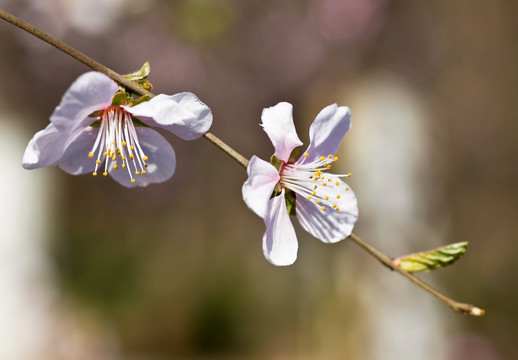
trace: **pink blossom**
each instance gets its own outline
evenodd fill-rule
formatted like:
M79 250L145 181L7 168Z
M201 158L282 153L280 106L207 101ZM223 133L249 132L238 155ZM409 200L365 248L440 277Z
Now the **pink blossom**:
M295 213L300 225L313 236L326 243L337 242L349 236L358 217L357 201L353 191L340 179L351 174L334 174L327 172L338 159L335 155L341 140L350 127L350 110L346 107L339 107L335 104L326 107L317 116L310 128L310 144L302 156L296 162L291 159L294 150L302 144L296 133L292 116L292 104L281 102L275 106L262 110L262 125L274 146L275 152L270 163L253 156L247 170L249 176L242 189L244 201L252 211L264 219L266 230L263 236L263 251L267 260L276 265L290 265L296 260L298 245L294 228L289 218L290 213Z
M142 102L134 106L114 104L113 99L115 94L119 92L119 86L105 75L97 72L88 72L79 77L66 92L50 118L50 124L44 129L35 134L26 148L22 162L23 168L32 169L56 165L73 176L86 173L108 175L126 187L143 186L168 180L175 172L176 161L174 150L164 137L150 127L156 127L164 129L186 140L193 140L203 135L210 128L212 121L212 111L192 93L185 92L170 96L161 94L148 101Z

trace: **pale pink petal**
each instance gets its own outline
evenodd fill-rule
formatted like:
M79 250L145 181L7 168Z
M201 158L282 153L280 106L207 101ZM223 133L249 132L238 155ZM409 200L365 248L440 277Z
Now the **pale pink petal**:
M303 145L296 132L292 115L292 105L285 102L281 102L274 106L263 110L261 118L262 120L262 126L269 137L275 149L274 156L281 160L287 162L292 151L297 147Z
M171 178L175 172L176 162L175 153L172 147L165 138L153 129L144 127L137 127L136 130L140 144L145 154L148 158L147 162L149 166L145 169L147 173L144 175L134 175L134 169L131 165L132 175L136 181L131 183L128 168L123 169L120 165L117 169L110 168L109 174L119 183L127 187L146 186L152 183L158 183L163 182Z
M96 72L89 72L80 76L69 88L64 95L60 103L56 108L50 118L51 123L59 130L65 132L71 132L81 127L85 127L94 121L87 116L95 111L103 109L111 105L113 95L118 91L118 85L104 74Z
M268 202L272 194L274 189L280 178L278 170L271 164L255 156L253 156L250 161L247 169L248 177L242 188L243 199L250 209L263 218L265 217L267 209Z
M310 155L306 158L301 156L296 163L311 162L321 156L335 155L341 141L344 136L350 127L350 111L348 107L338 107L335 103L324 108L317 116L310 128L310 143L306 151Z
M281 266L292 265L295 261L297 256L298 246L296 234L290 219L285 202L285 192L283 189L282 194L273 198L268 201L268 207L266 215L264 219L266 227L266 231L263 237L263 250L265 258L274 265Z
M45 129L36 133L29 143L23 156L22 165L25 169L34 169L56 164L57 161L61 158L73 137L75 135L64 134L57 129L53 124L49 124Z
M94 172L96 162L96 158L90 158L88 155L91 150L95 140L100 129L98 128L87 127L79 133L79 134L68 147L58 163L61 169L72 175L77 175Z
M336 203L340 211L336 211L332 206L327 204L323 205L322 203L318 205L303 196L296 195L296 215L302 227L312 235L324 242L329 243L337 242L349 236L352 232L355 223L358 217L358 212L357 201L353 191L349 190L340 192L340 199L336 199L336 194L332 192L328 193L332 203ZM340 181L340 188L345 188L346 184ZM321 211L321 206L325 206L325 210Z
M207 132L211 126L213 117L210 108L203 103L192 93L185 92L170 96L162 94L156 96L149 101L141 103L133 107L123 106L123 108L146 124L153 127L159 127L169 131L185 140L192 140L198 138Z

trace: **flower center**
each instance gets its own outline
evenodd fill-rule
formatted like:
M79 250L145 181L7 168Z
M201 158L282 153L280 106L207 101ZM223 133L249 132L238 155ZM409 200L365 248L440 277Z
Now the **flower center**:
M339 211L340 200L344 192L348 191L349 187L339 178L346 177L350 177L352 173L344 174L331 174L326 172L332 168L331 163L338 161L339 158L330 154L326 157L323 156L309 163L302 162L298 164L294 163L285 163L280 172L281 177L280 181L280 185L285 187L300 195L305 196L308 200L312 201L319 206L322 211L325 211L327 206ZM306 158L310 155L305 152L304 157Z
M95 177L104 160L104 176L108 175L108 171L117 170L119 167L127 170L132 183L136 182L134 176L146 174L147 162L148 158L143 151L139 143L134 124L129 113L116 106L112 106L102 111L100 118L101 122L98 134L95 141L92 149L88 155L91 158L96 158L95 163L95 171L91 174Z

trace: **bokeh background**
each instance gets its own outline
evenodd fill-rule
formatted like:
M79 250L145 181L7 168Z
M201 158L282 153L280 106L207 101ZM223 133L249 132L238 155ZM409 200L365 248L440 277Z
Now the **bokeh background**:
M469 241L468 251L455 266L421 276L455 300L473 303L488 311L483 319L459 315L387 269L349 241L326 246L296 227L300 245L298 261L292 267L278 268L264 260L260 244L265 225L241 201L241 187L247 173L236 163L203 138L189 143L165 134L175 148L179 165L171 181L141 189L126 189L108 178L72 177L55 168L26 171L19 165L25 146L34 133L43 127L68 86L88 68L61 52L4 22L0 22L0 157L3 169L0 179L0 360L52 359L395 359L486 360L513 359L518 352L518 294L516 265L518 229L518 109L515 98L518 87L518 2L511 0L406 1L396 0L174 0L0 0L1 7L64 41L120 73L133 72L149 59L155 93L194 92L212 108L215 120L211 131L249 158L253 153L267 159L273 150L259 124L262 109L283 101L292 102L299 135L307 144L307 128L321 108L332 103L351 106L353 126L340 148L340 170L353 173L350 184L359 198L360 217L354 232L381 251L394 256L460 241Z

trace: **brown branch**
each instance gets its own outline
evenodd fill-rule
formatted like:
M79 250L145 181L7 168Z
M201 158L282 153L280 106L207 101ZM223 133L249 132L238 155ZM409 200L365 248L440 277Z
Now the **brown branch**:
M413 283L445 303L457 312L476 316L480 316L484 315L485 311L473 305L454 301L417 277L401 269L394 263L392 259L378 251L366 243L353 233L348 237L354 242L380 261L384 265L390 269L399 273Z

